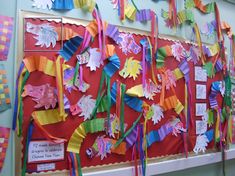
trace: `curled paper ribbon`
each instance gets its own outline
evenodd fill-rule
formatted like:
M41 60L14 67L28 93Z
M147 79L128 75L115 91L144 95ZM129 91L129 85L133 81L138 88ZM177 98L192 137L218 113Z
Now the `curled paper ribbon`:
M72 38L66 42L64 44L60 52L58 53L67 61L69 61L74 54L77 50L81 43L83 39L79 36L75 36L77 37Z
M117 71L120 69L120 62L119 58L116 54L112 56L107 60L111 61L104 67L104 70L109 77L112 77L115 73Z
M88 132L89 133L94 133L102 131L105 131L105 119L103 118L96 118L98 119L89 120L84 122L80 124L78 128L76 129L75 130L70 138L69 142L68 143L67 151L69 152L73 152L79 154L82 143L85 138Z
M69 10L74 9L74 4L73 0L54 0L52 7L52 9L57 10Z

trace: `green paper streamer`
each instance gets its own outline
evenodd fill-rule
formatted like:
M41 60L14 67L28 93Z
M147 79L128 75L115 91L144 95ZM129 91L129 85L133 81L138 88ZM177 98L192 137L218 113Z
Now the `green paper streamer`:
M206 63L205 64L203 67L207 72L207 76L210 78L213 78L215 75L215 70L211 61Z
M21 136L22 134L22 130L23 116L23 99L21 95L20 95L20 99L19 102L20 100L19 111L19 132L18 136ZM23 79L21 87L21 94L23 93L23 90L27 80L28 80L30 74L27 70L26 72Z
M229 74L224 77L225 87L224 103L225 105L231 108L232 108L232 104L231 93L231 80Z
M81 165L80 155L78 154L76 154L77 164L78 168L79 176L82 176L82 172Z
M213 110L208 110L208 125L211 126L214 124L214 114Z
M97 110L98 114L99 112L103 112L107 111L107 96L105 95L102 97Z
M141 117L142 117L142 112L137 119L133 124L131 128L127 130L125 134L114 144L114 148L118 147L122 142L125 138L126 137L129 135L136 126L138 122L139 122Z
M121 126L120 127L121 133L121 137L123 137L125 132L124 131L124 106L125 106L124 102L124 98L125 94L126 86L125 84L121 84L121 109L120 114L121 112L120 117L120 122Z
M95 119L83 122L85 131L86 131L86 135L88 133L94 133L102 131L104 131L105 127L105 119L103 118L97 118Z
M166 51L164 47L158 49L156 59L157 57L156 62L157 69L158 68L160 68L164 66L164 62L165 58L167 55Z
M74 86L78 75L79 63L78 61L77 61L74 73L73 82L73 84Z

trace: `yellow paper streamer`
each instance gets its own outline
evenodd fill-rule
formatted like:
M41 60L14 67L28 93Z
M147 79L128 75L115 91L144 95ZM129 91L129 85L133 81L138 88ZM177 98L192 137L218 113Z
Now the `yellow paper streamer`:
M143 91L143 87L141 83L140 85L135 86L127 90L126 93L127 95L137 97L143 97L144 95Z
M128 4L125 9L125 16L129 19L133 21L135 20L136 12L136 10L134 6L129 4Z
M175 112L179 115L182 111L184 108L184 107L180 101L178 100L177 99L177 104L174 110L175 110Z
M176 68L173 72L177 80L178 80L184 77L184 76L180 69L178 68Z
M60 116L59 111L59 109L51 109L49 110L35 111L32 113L32 117L37 120L40 124L41 125L45 125L57 123L63 121L67 116L67 114L63 114L66 116L64 117Z
M59 111L60 116L63 117L63 121L65 121L65 112L64 107L63 94L64 96L63 91L63 83L62 72L62 68L63 58L60 56L58 56L56 60L55 67L56 65L56 83L58 94Z
M95 7L96 4L94 0L74 0L74 4L75 8L82 8L89 11L90 12L92 12Z

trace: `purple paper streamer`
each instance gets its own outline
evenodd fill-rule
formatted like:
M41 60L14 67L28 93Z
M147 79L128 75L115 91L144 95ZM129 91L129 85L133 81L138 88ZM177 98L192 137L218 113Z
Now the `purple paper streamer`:
M135 141L136 143L137 137L137 125L125 139L127 148L127 149L134 145Z
M221 60L217 60L216 65L215 63L215 68L216 72L219 72L223 70L223 66Z
M114 25L108 24L107 30L106 31L106 35L113 39L116 43L117 43L119 35L119 31L118 27Z
M185 59L178 65L180 66L178 66L181 71L184 75L184 77L187 84L189 81L189 73L190 69L188 64L186 60Z
M141 22L151 20L151 10L149 9L143 9L139 11L137 11L136 16L136 21L140 21Z

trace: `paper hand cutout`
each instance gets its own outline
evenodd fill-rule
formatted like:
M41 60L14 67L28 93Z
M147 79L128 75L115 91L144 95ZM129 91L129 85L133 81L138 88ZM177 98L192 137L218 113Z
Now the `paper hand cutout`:
M165 72L166 78L166 84L165 82L166 86L166 90L169 90L171 87L172 86L176 87L176 78L174 74L171 70L167 69Z
M179 120L181 119L176 118L172 118L174 119L171 119L168 125L168 128L173 128L172 134L176 136L179 136L176 134L182 133L180 132L184 132L188 131L184 128L183 127L183 123Z
M206 148L208 145L209 141L206 135L202 134L204 135L201 135L197 136L196 143L194 148L193 150L197 155L200 151L201 152L205 153L206 149Z
M65 89L69 91L71 93L72 90L78 90L82 92L86 92L87 90L90 86L90 85L83 80L81 84L80 82L79 75L78 73L76 80L75 78L75 81L73 85L74 74L74 70L76 69L72 68L68 68L64 70L64 74L63 85L65 85Z
M37 103L38 104L34 107L37 108L45 107L45 109L49 109L50 107L55 108L57 101L57 97L56 92L54 87L52 87L48 84L43 85L39 86L33 86L29 84L24 86L24 92L22 93L22 97L30 96L34 98L31 99Z
M96 71L96 68L100 68L101 65L103 65L103 61L101 59L101 54L98 48L90 48L89 53L90 51L90 58L86 66L86 67L90 67L90 71Z
M47 9L45 8L51 9L52 7L52 5L55 0L32 0L34 1L33 6L36 6L38 8Z
M142 70L140 63L141 62L137 60L133 60L133 57L132 57L128 59L127 58L124 66L124 67L119 73L119 75L123 77L123 78L127 78L129 76L130 79L131 77L135 80L136 79L138 74L140 74L140 70Z
M198 60L199 61L200 52L198 48L194 46L191 46L189 50L188 55L187 61L188 61L192 60L194 64L194 65L197 64Z
M153 112L152 120L154 124L154 125L161 121L162 118L164 118L163 110L160 106L156 104L152 104L151 107L151 108Z
M81 54L76 56L78 60L78 62L80 65L88 63L90 56L89 52L87 51L85 51L85 52Z
M58 36L57 32L56 32L54 27L49 24L45 24L35 25L29 22L27 22L26 27L26 31L38 36L34 37L37 41L38 42L34 45L44 47L44 45L48 48L52 45L53 49L55 47L56 43L57 39L58 41Z
M182 47L181 43L176 43L171 46L173 56L174 56L176 60L180 62L184 57L185 55L185 50L183 46Z
M90 115L91 115L93 110L95 106L95 102L96 102L93 98L92 100L92 96L90 95L87 96L83 95L78 102L77 105L81 110L81 113L78 115L81 116L79 117L84 116L84 121L88 119L90 119Z
M147 80L145 86L143 89L143 93L144 97L150 100L153 100L153 97L157 94L155 93L160 93L161 91L161 85L156 85L149 79L148 83Z
M134 52L132 53L137 54L141 51L141 47L135 42L134 36L133 38L132 34L122 33L120 33L117 40L117 45L118 43L121 50L122 48L122 52L126 55L129 53Z

